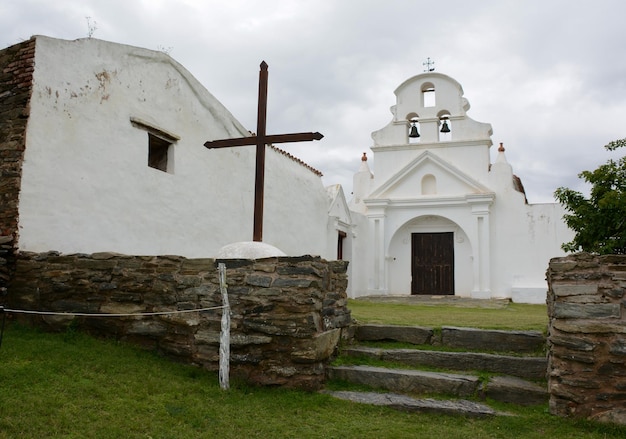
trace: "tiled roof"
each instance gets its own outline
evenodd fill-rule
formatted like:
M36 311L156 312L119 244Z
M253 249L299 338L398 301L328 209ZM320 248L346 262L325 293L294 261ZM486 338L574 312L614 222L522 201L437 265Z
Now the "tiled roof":
M316 169L289 153L273 145L268 146L277 152L289 158L295 162L308 169L312 172L320 177L324 176L323 175L322 172Z
M525 204L528 204L528 202L525 191L524 187L521 180L517 175L513 174L513 181L514 189L519 192L523 194L525 199Z

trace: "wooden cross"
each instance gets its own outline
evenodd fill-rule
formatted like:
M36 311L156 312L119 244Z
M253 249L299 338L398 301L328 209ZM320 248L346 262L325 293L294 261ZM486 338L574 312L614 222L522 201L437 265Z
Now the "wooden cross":
M324 136L318 132L312 133L313 132L274 135L266 135L267 86L268 78L268 65L264 60L260 65L257 123L257 134L247 137L210 141L205 142L204 146L209 149L229 147L234 147L250 145L256 145L255 197L254 208L254 218L253 241L262 242L263 224L264 177L265 171L265 148L267 144L320 140Z

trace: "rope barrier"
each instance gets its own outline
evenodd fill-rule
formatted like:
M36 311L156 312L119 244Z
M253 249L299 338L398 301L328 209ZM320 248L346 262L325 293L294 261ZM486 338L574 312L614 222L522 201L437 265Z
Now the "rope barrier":
M0 323L0 347L1 349L5 325L6 317L7 313L27 314L36 315L49 315L73 317L134 317L153 316L199 312L229 308L229 305L222 305L218 306L187 310L164 311L139 313L93 313L71 312L62 312L44 311L26 310L6 308L0 305L1 322Z
M72 312L34 311L36 310L24 310L5 308L0 305L0 312L6 312L26 314L45 315L68 316L91 317L114 317L151 316L197 312L201 312L227 308L223 305L211 307L187 310L163 311L155 312L133 313L94 313Z
M6 318L6 314L3 306L0 306L0 314L2 314L2 320L0 328L0 347L1 349L5 325Z
M218 267L223 304L224 305L187 310L163 311L154 312L132 313L95 313L73 312L62 312L46 311L26 310L6 308L0 304L0 313L1 317L0 328L0 347L1 349L7 313L56 316L79 317L138 317L168 315L196 312L203 312L213 310L224 310L222 317L220 340L220 382L223 389L229 389L228 376L230 349L230 306L228 302L225 279L225 265L221 262Z

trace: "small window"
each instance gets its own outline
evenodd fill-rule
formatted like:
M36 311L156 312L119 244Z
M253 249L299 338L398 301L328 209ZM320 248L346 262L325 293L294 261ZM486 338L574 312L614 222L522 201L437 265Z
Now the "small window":
M172 143L158 137L148 132L149 143L148 164L149 167L160 170L164 172L168 172L168 165L169 151Z
M148 166L161 171L169 173L174 173L174 146L176 142L180 140L180 137L170 132L158 127L153 124L136 117L131 117L130 121L132 125L146 131L148 135Z

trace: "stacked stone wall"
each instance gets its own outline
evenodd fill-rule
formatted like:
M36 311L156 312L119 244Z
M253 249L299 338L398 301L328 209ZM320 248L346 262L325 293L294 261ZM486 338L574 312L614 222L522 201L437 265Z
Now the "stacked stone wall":
M254 384L310 389L318 389L325 381L325 368L351 318L347 305L347 263L342 261L326 261L316 256L270 258L257 260L225 260L227 288L231 307L231 374ZM62 255L51 252L42 254L18 254L14 277L9 285L8 308L79 313L144 313L220 307L222 303L216 260L211 259L188 259L176 256L142 257L103 253L88 255ZM219 343L222 309L207 311L146 317L34 316L21 317L48 328L62 330L70 324L94 334L130 342L185 362L196 364L211 370L217 370L219 365Z
M550 396L550 412L555 415L595 419L600 421L626 424L626 256L616 255L596 256L583 253L562 258L551 259L547 273L549 289L547 302L550 320L548 341L549 347L549 359L548 380Z
M34 67L35 38L7 48L0 51L0 301L6 292L6 285L11 275L14 261L13 255L16 244L18 231L18 203L27 123L29 115L29 105L32 88L32 78Z

